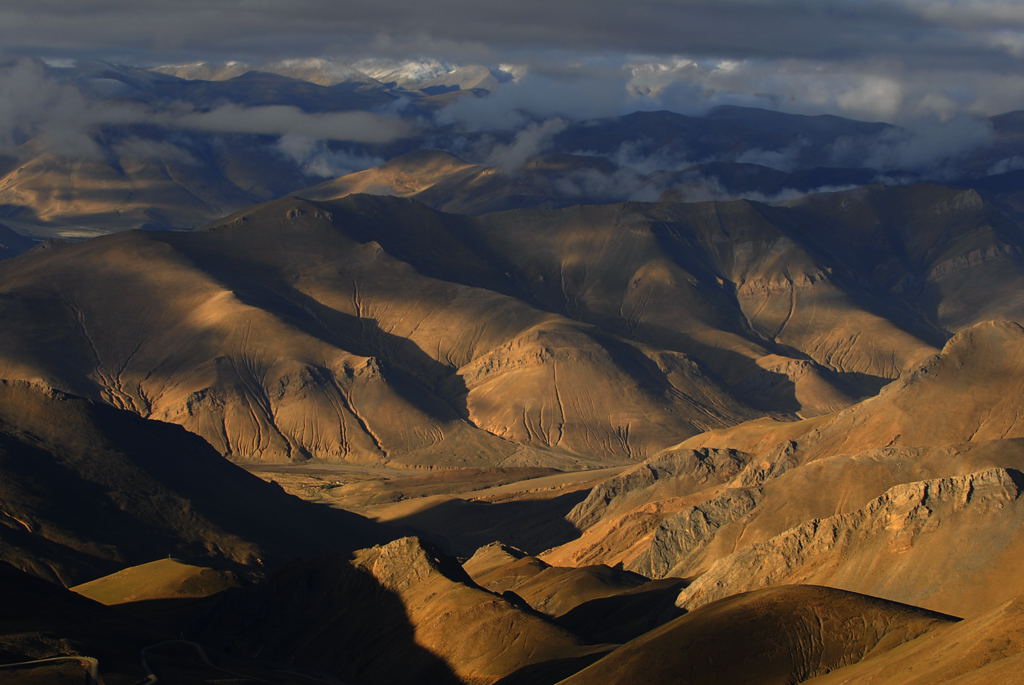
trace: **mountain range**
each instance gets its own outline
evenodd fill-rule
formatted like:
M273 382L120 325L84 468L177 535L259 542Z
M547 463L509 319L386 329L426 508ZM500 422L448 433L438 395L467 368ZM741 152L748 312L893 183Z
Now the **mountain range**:
M1020 553L1024 472L1024 200L1021 170L1024 117L1013 112L981 121L987 137L969 149L926 141L893 124L725 106L699 114L647 111L586 119L515 112L513 126L473 126L455 117L524 79L520 69L425 62L287 60L129 67L87 61L61 67L32 62L7 67L53 91L52 110L75 103L88 125L19 124L0 161L0 680L15 682L503 683L1014 683L1022 663Z

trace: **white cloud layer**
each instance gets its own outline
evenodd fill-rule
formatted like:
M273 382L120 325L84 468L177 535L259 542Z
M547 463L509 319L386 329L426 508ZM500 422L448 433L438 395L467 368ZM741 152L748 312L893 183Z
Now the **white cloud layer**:
M103 125L134 124L150 124L175 129L223 133L242 133L300 137L316 140L331 140L364 143L385 143L414 134L414 125L395 116L361 111L306 113L295 107L281 105L250 107L228 104L202 112L183 104L155 111L141 104L85 97L74 85L53 80L39 62L22 60L0 68L0 153L13 154L20 145L30 140L49 151L69 157L90 158L101 154L92 136ZM129 151L134 155L168 153L136 142Z

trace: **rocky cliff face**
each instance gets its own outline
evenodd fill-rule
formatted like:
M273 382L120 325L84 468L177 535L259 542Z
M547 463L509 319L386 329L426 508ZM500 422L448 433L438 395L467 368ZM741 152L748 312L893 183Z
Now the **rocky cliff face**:
M898 485L856 511L806 522L768 540L721 559L681 592L676 605L689 610L733 594L759 587L788 583L818 583L928 607L960 615L973 615L990 606L995 599L1018 595L1022 588L1012 569L1020 555L1013 551L1024 511L1019 503L1023 478L1019 472L996 468L967 475ZM962 591L966 586L979 591L967 594Z
M1024 329L1014 322L985 322L959 332L938 354L885 388L881 394L831 415L789 423L762 420L699 436L595 488L569 516L583 532L581 537L543 555L551 563L622 563L629 569L652 577L696 577L721 558L765 541L808 521L853 513L891 488L906 483L965 475L994 467L1016 471L1024 467L1019 418L1024 413L1017 400L1024 369L1019 362L1024 345ZM731 467L720 468L723 456Z

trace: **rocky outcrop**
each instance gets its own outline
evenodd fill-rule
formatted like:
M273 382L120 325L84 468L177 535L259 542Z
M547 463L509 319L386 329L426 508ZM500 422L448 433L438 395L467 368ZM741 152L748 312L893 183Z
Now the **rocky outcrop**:
M754 488L742 489L728 489L721 495L667 516L656 526L651 540L645 551L631 564L631 568L652 577L662 577L686 574L693 566L694 559L710 542L721 527L744 517L756 507L763 494L761 490Z
M607 480L592 489L584 500L569 512L567 519L583 531L613 511L626 509L628 499L633 502L654 500L652 489L670 489L672 494L680 495L729 481L738 474L747 462L747 457L736 450L685 450L671 451ZM658 495L664 497L667 493L659 491Z
M1019 500L1024 479L1019 472L996 468L967 475L898 485L858 510L808 522L721 559L680 593L676 605L691 610L727 596L757 588L790 583L818 583L924 606L961 615L974 615L998 598L1016 595L1023 589L1011 567L1017 555L1003 554L1007 547L1016 544L1024 511Z

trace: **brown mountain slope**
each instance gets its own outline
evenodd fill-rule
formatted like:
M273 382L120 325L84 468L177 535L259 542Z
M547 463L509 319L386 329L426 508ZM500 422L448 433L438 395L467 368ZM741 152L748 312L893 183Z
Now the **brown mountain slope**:
M513 592L534 609L553 617L559 617L588 601L616 595L643 585L648 579L640 575L601 565L585 567L555 567L525 553L497 542L479 549L462 566L477 585L497 593Z
M926 479L964 475L991 467L1024 468L1024 442L1019 438L931 448L881 448L854 455L837 455L798 465L791 447L758 457L724 450L676 451L639 466L596 487L567 517L584 532L580 537L543 554L545 561L557 564L625 563L626 568L653 577L671 576L694 577L705 570L712 562L737 550L766 540L806 521L854 511L895 485ZM723 470L714 457L728 454L745 466ZM677 471L664 468L675 460L700 466Z
M203 631L207 639L235 653L257 653L268 659L284 660L354 682L490 684L517 670L546 662L592 660L608 648L584 646L570 634L534 612L475 586L454 561L436 555L413 538L402 538L386 545L358 551L351 563L338 559L291 567L253 590L225 596Z
M238 585L238 579L230 572L182 563L171 558L167 558L127 568L112 574L72 587L74 592L98 602L109 605L150 600L207 597Z
M843 290L867 290L875 300L875 314L896 315L897 324L930 340L937 330L950 331L987 319L1022 317L1024 302L1017 294L1023 281L1020 263L1024 239L1019 220L973 190L923 183L904 186L864 186L845 191L814 194L783 206L756 205L755 214L810 256L817 269L808 269L791 255L792 246L775 239L766 256L755 250L737 263L741 266L750 257L788 262L792 273L781 270L774 279L748 278L713 257L709 261L719 276L732 283L752 327L767 338L779 337L834 369L869 361L847 358L847 348L858 341L824 335L825 319L802 325L816 305L808 281L830 281ZM468 163L439 151L421 151L391 160L383 165L333 180L299 193L312 199L332 200L358 192L412 197L440 210L471 214L533 206L563 206L580 202L609 202L622 197L614 169L589 158L566 156L538 159L513 172ZM713 210L731 240L748 241L750 219L739 220L744 233L733 233L738 208L751 203L697 203ZM587 187L582 197L573 198L570 188ZM1005 290L1006 297L991 298L991 292ZM598 189L602 178L607 189L603 197ZM818 293L827 293L827 284L819 284ZM878 357L870 362L880 366L886 361Z
M959 685L993 683L1011 683L1020 679L1024 638L1024 602L1018 597L982 615L949 625L940 626L889 651L809 681L817 685L861 684L868 685L894 684L909 685L924 685L938 682L955 683Z
M461 465L485 464L569 467L643 459L685 437L771 411L810 415L833 411L932 354L937 328L906 298L882 297L858 285L854 262L838 262L804 236L796 210L745 203L614 205L502 213L473 218L443 214L401 199L354 196L330 204L287 199L250 209L198 233L132 233L34 253L0 264L0 314L13 325L0 335L0 376L41 381L188 427L235 460L297 459Z
M156 418L177 422L205 437L223 453L238 459L316 458L373 462L395 459L409 463L559 464L629 459L653 452L681 435L731 423L752 413L684 355L631 343L506 295L509 279L487 261L476 256L457 230L460 221L399 200L326 207L285 199L199 233L130 233L32 255L1 271L4 315L15 324L0 339L0 375L43 380Z
M590 206L544 211L507 212L489 217L485 234L493 251L514 264L541 301L659 346L678 348L699 356L731 384L747 388L749 394L772 395L766 381L773 373L789 380L799 398L802 385L807 385L809 414L843 406L842 391L820 366L795 363L790 350L796 349L832 371L890 378L931 351L928 344L883 316L866 295L857 298L830 274L836 265L821 261L761 206L747 202ZM525 243L529 251L515 248Z
M355 514L315 507L291 496L222 459L207 443L176 426L147 420L101 404L17 382L0 383L0 558L33 574L70 584L89 580L127 566L173 555L239 566L281 563L296 555L326 548L352 549L382 538L378 528Z
M832 415L793 423L760 421L723 431L712 432L683 442L680 447L725 446L752 452L786 441L795 441L796 456L800 461L888 446L925 446L989 440L1024 436L1024 409L1020 401L1020 389L1024 381L1024 329L1016 322L995 321L980 323L962 330L948 341L941 352L887 387L878 395Z
M585 669L562 681L565 685L595 684L608 685L642 683L654 685L684 682L690 684L735 683L784 684L799 682L889 650L928 631L939 629L956 619L921 609L830 588L807 586L787 586L733 596L687 614L626 644Z
M105 141L95 158L69 158L47 152L32 141L21 147L21 162L0 175L0 205L15 212L6 221L24 234L40 237L87 237L136 228L193 228L248 205L276 197L309 183L310 177L301 172L295 163L270 148L229 136L219 143L197 134L194 140L172 135L141 137L122 132Z
M98 660L106 682L112 684L137 682L145 676L138 659L140 648L165 638L161 632L124 616L109 608L73 593L59 586L21 572L4 562L0 562L0 665L64 656L85 656ZM0 666L0 683L78 684L93 682L86 677L88 662L71 660L50 665L42 664L18 668Z
M550 564L625 563L627 568L648 576L674 575L692 577L726 554L768 539L807 521L853 512L889 488L903 483L965 474L993 467L1022 469L1024 462L1020 438L1018 396L1024 372L1017 362L1024 347L1024 329L1014 323L981 323L954 336L941 354L890 385L880 395L829 416L785 423L762 420L699 436L596 487L567 517L584 532L581 537L543 555Z
M927 607L962 616L976 616L1024 590L1016 570L1022 560L1021 519L1024 514L1020 496L1023 479L1019 471L996 468L971 474L898 485L856 511L808 521L764 542L755 544L722 558L681 592L676 605L689 610L735 593L766 586L790 583L822 584Z
M929 183L883 188L864 187L840 193L811 195L792 207L806 242L829 254L840 256L848 263L862 265L858 270L878 288L897 298L906 299L943 329L953 332L966 325L990 319L1024 319L1021 272L1022 236L1018 220L1004 213L974 190L946 188ZM826 221L829 231L815 230Z

